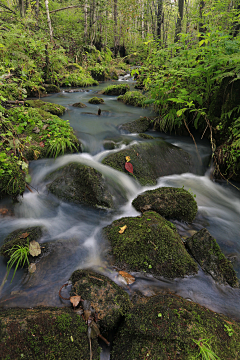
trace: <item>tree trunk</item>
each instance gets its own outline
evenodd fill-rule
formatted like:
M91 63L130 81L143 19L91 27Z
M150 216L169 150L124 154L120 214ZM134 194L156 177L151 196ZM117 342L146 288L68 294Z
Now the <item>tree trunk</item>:
M88 15L87 8L87 0L85 0L84 7L84 35L85 45L87 42L87 34L88 36L87 31L87 13Z
M159 42L159 46L161 42L161 28L163 21L163 4L162 0L158 0L158 4L157 19L157 38Z
M118 21L118 16L117 7L118 5L117 0L114 0L114 51L115 57L117 57L118 51L118 39L117 32L118 28L117 27L118 23L117 19Z
M184 0L178 0L178 11L176 27L175 32L175 37L174 42L177 42L179 39L179 34L181 33L182 29L183 12L184 6Z
M53 32L51 22L49 11L48 4L48 0L45 0L46 12L47 16L47 20L49 28L50 38L51 42L53 42Z
M200 41L204 38L204 34L206 30L205 29L204 25L202 21L202 13L205 6L205 1L203 0L200 1L199 12L200 17L199 28L199 32L201 35L199 37L199 41Z

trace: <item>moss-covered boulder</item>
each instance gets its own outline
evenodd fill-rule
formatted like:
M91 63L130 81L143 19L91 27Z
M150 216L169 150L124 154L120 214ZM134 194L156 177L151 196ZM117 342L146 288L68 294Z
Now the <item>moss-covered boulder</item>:
M43 86L45 89L47 93L48 94L53 93L57 93L61 92L60 88L58 88L60 87L53 84L43 84Z
M43 230L41 226L34 226L36 227L31 227L19 229L12 232L6 237L3 244L0 249L0 255L2 255L9 259L11 255L16 249L11 251L8 251L11 249L16 246L24 246L22 247L29 245L30 242L34 240L37 241L41 238L43 234Z
M97 313L100 321L100 325L103 330L109 331L113 329L127 312L130 306L130 302L128 294L116 284L111 280L105 276L90 270L77 270L72 274L71 279L73 284L72 291L73 294L81 295L82 299L90 301L92 306Z
M167 218L169 218L191 222L193 221L197 213L198 208L196 202L194 198L189 192L182 188L164 187L153 190L150 190L143 193L133 200L132 204L137 210L142 212L152 210Z
M102 93L105 95L109 95L116 96L125 94L126 92L130 90L130 88L128 84L121 84L117 85L111 85L104 89Z
M151 119L147 117L142 117L138 119L131 122L120 125L119 128L120 130L124 130L131 133L143 133L149 129L151 127L152 123L152 119Z
M126 156L130 156L133 167L133 173L135 177L140 183L142 185L156 185L156 181L159 177L174 174L179 174L187 172L194 172L194 168L189 154L183 150L162 140L155 140L157 141L146 142L142 142L138 144L135 144L124 149L109 155L103 159L102 163L112 167L117 170L127 173L125 169L125 161ZM129 172L129 176L131 176Z
M187 252L174 225L155 212L151 211L145 213L140 217L133 217L122 218L113 222L113 223L103 229L104 236L110 241L112 248L109 253L113 255L114 263L118 268L130 271L145 271L160 276L171 278L182 277L188 274L192 274L197 272L197 265ZM119 233L120 228L126 227L123 233Z
M211 349L218 357L218 359L226 359L233 360L239 358L240 348L240 325L233 320L221 315L215 313L199 305L172 294L165 294L152 297L141 304L135 305L129 312L115 337L111 355L114 360L140 360L144 359L161 360L177 359L186 360L201 358L200 350Z
M138 107L146 106L148 105L144 105L144 103L147 99L147 97L140 92L138 91L129 91L122 95L118 96L117 100L121 101L128 105L130 105Z
M65 111L65 107L58 104L48 103L50 102L45 102L41 100L27 100L26 102L25 100L25 105L31 107L35 108L39 108L54 115L63 115L63 114Z
M140 137L146 140L153 140L156 139L152 136L144 133L140 133L139 136Z
M85 360L90 358L89 342L87 334L88 327L82 317L77 314L70 308L65 308L61 309L44 307L40 307L33 309L18 309L0 310L0 357L2 360L13 359L39 360L48 359L68 359ZM100 356L100 349L97 338L91 339L92 355L92 360L99 360Z
M102 98L95 97L91 98L88 102L88 103L93 104L103 104L104 102L104 100Z
M89 166L76 163L71 163L67 165L62 167L54 172L48 176L48 179L54 179L48 186L49 191L61 199L66 200L71 202L87 204L96 207L111 208L113 205L113 200L112 196L107 187L106 182L102 174L98 171L94 169Z
M204 271L211 275L216 282L223 284L228 284L233 287L239 287L239 282L237 278L236 274L230 261L225 257L215 239L210 234L207 229L202 229L195 234L191 237L186 240L186 246L189 251Z
M72 106L80 108L84 108L88 106L83 103L79 102L78 103L74 103Z

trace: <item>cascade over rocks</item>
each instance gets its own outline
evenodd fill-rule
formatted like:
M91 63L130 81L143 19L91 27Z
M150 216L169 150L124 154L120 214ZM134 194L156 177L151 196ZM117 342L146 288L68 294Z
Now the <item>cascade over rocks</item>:
M191 222L193 221L197 213L197 204L193 197L189 192L182 188L164 187L153 190L150 190L143 193L133 200L132 204L137 210L142 212L151 210L155 211L164 217L169 218Z
M150 142L143 142L129 146L129 147L109 155L103 159L102 163L115 169L126 173L124 166L126 156L130 156L133 167L134 175L141 185L156 185L158 177L174 174L181 174L187 172L194 172L194 167L189 154L180 148L158 139Z
M233 287L239 287L239 282L237 278L236 273L230 261L225 257L215 239L210 234L207 229L202 229L195 234L191 237L186 240L186 246L189 251L204 271L211 275L214 280L221 284L228 284Z
M128 271L144 271L159 276L163 276L169 278L183 277L186 275L197 273L198 269L195 262L187 252L177 231L175 225L166 220L160 215L152 211L148 211L137 217L127 217L116 220L110 225L103 229L104 236L110 241L112 248L109 253L113 258L113 263L121 270L125 269ZM120 231L121 227L124 231Z
M118 324L122 317L122 316L126 314L130 306L130 302L128 294L114 282L107 277L91 270L77 270L72 274L71 279L73 285L71 294L76 295L80 295L83 299L91 302L91 305L97 313L100 321L100 327L108 331L112 330Z
M165 294L151 297L150 299L143 298L141 302L132 307L118 331L113 342L113 346L111 355L114 360L128 360L157 359L161 360L176 359L186 360L198 358L200 346L210 347L213 352L222 359L237 359L240 349L240 326L237 322L222 315L217 314L195 303L172 294ZM227 327L231 332L231 336L228 334ZM198 345L193 341L200 341Z

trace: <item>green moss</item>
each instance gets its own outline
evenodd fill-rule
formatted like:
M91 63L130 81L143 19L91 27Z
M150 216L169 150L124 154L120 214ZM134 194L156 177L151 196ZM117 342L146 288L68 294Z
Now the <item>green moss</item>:
M64 107L60 105L47 102L43 102L42 100L29 100L25 101L25 103L26 105L34 108L39 108L54 115L63 115L63 114L65 111L65 107Z
M152 136L147 134L141 133L140 132L139 137L140 137L147 140L153 140L156 139Z
M118 127L122 130L125 130L131 133L141 133L145 132L146 131L150 128L152 123L152 119L146 117L142 117L138 119L131 122L120 125L120 127ZM144 137L142 133L142 135L142 137L148 139L149 139L149 136L144 134ZM153 137L150 137L151 138L153 139Z
M72 106L80 108L83 108L88 107L86 105L80 102L76 103L75 102Z
M124 359L129 360L136 359L134 360L151 359L157 360L178 359L185 360L196 359L199 354L199 348L192 340L209 339L209 344L213 352L222 359L227 359L231 360L238 359L240 350L240 325L233 320L215 313L195 303L186 300L178 296L167 294L153 297L141 304L136 305L132 308L118 332L113 343L112 357L116 360ZM231 338L225 330L225 326L230 320L233 331Z
M184 189L180 188L167 187L163 187L154 190L150 190L140 194L137 198L133 200L132 205L139 211L143 212L148 210L152 210L157 212L161 215L165 217L180 220L191 222L193 221L197 213L197 204L193 197L189 192Z
M59 93L61 91L59 87L53 84L44 84L43 86L45 89L47 93L47 94L54 93Z
M87 326L84 321L79 315L75 314L71 308L57 309L43 307L45 308L27 309L23 309L0 310L1 329L0 358L4 360L9 359L25 359L29 360L62 359L66 360L71 359L85 360L90 358L89 341L87 335ZM93 360L99 360L100 356L100 349L96 338L91 340L92 344Z
M0 181L0 197L5 194L9 195L15 199L18 195L22 195L25 190L26 185L25 180L25 176L24 172L20 170L20 166L16 163L16 159L12 158L9 158L5 161L7 161L6 167L4 167L5 164L0 163L1 167L0 168L1 172Z
M237 278L236 274L230 261L225 257L215 239L210 234L207 229L202 229L195 234L190 238L186 239L186 245L188 249L192 255L196 260L202 268L205 271L211 275L213 279L220 283L226 284L227 283L233 287L239 287L239 282Z
M197 265L187 252L180 238L174 225L166 220L155 212L147 211L140 217L130 218L123 218L115 221L110 225L104 228L103 232L105 236L110 242L112 246L111 254L114 256L114 260L119 268L126 268L132 271L146 271L160 276L164 276L170 278L181 277L188 274L192 274L197 272ZM120 227L127 226L123 234L119 234Z
M23 100L27 95L27 90L16 83L1 83L0 86L0 95L2 95L5 99L10 100Z
M125 93L130 90L130 88L128 84L121 84L119 85L111 85L104 89L102 93L105 95L110 95L114 96L126 94Z
M102 98L94 97L92 98L88 101L90 104L103 104L104 102L104 100Z
M120 95L117 99L120 101L124 102L126 104L138 107L142 107L147 99L141 92L137 91L129 91L124 94L125 95ZM146 104L145 106L147 106Z

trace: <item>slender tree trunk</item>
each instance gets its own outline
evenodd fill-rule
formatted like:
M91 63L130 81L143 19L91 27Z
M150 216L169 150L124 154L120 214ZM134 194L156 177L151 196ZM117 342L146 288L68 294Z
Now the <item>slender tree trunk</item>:
M51 22L49 11L48 4L48 0L45 0L46 11L47 17L48 27L49 25L50 40L53 41L53 31L52 27Z
M118 5L117 0L114 0L114 49L115 57L117 57L118 51L118 33L117 35L118 26L117 28L118 22Z
M206 30L202 21L203 18L202 13L205 6L205 2L204 0L200 0L199 13L200 17L199 28L199 34L200 32L201 36L199 36L199 41L200 41L204 38L204 34Z
M87 0L85 0L84 7L84 40L86 45L87 39L87 14L88 16L87 7Z
M177 42L179 39L179 34L181 33L182 29L183 12L184 6L184 0L178 0L178 11L176 27L175 32L175 37L174 42Z
M24 1L25 0L19 0L19 6L20 14L23 18L25 16Z
M163 4L162 0L158 0L158 4L157 17L157 38L159 42L159 46L161 43L161 28L163 20Z

